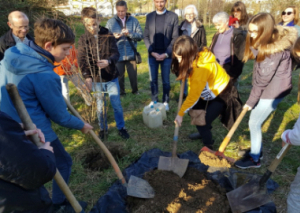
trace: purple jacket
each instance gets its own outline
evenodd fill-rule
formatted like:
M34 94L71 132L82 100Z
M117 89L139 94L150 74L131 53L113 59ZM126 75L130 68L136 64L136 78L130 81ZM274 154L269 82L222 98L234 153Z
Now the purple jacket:
M270 55L266 57L264 61L260 62L255 61L253 73L252 86L253 86L249 97L246 104L253 108L257 104L260 99L271 99L282 98L289 94L292 88L292 60L290 54L290 50L294 42L298 36L296 29L289 29L281 27L277 27L280 33L285 34L280 40L268 45L267 49L267 53L270 53ZM259 51L260 47L257 49L259 53ZM256 55L254 52L253 50L254 55Z

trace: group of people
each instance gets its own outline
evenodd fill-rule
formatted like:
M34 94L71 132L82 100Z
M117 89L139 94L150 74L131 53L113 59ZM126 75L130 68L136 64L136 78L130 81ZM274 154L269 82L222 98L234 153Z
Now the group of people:
M188 136L192 139L202 139L204 145L213 150L212 123L219 115L225 127L230 129L244 107L251 111L249 123L251 142L251 148L235 165L240 168L257 168L261 166L262 150L262 137L261 126L270 114L292 89L292 72L300 63L300 42L297 23L299 15L296 7L291 6L282 12L282 21L276 25L274 18L269 13L259 13L251 17L248 16L245 5L241 1L234 3L230 15L224 12L217 13L212 20L218 32L213 36L211 45L207 47L206 33L203 25L198 19L198 13L195 5L188 5L184 11L184 20L179 25L177 15L165 8L166 0L154 0L155 10L147 15L144 34L137 19L128 14L126 1L117 1L116 6L117 14L107 22L106 27L100 25L101 18L95 9L91 7L84 8L81 13L81 19L86 31L79 39L77 51L74 47L75 36L71 28L61 21L47 18L40 19L34 25L34 38L28 35L29 21L26 15L19 11L11 12L8 17L8 25L12 29L0 38L0 131L1 135L0 144L0 212L71 212L71 207L55 181L53 181L52 201L43 185L52 179L57 167L67 184L71 173L72 159L51 127L52 121L62 126L79 130L86 134L93 127L68 113L64 97L68 100L68 83L65 76L69 69L80 69L85 80L86 89L95 95L100 129L99 137L104 138L108 133L103 108L104 101L102 91L109 96L120 137L126 139L130 137L126 129L121 102L121 96L125 96L124 75L127 70L133 94L138 95L136 56L137 42L144 39L148 52L148 59L151 93L151 104L158 100L158 71L160 65L163 88L162 100L168 112L169 109L170 72L174 73L179 81L186 82L185 99L175 119L178 125L182 125L183 116L192 110L206 110L205 117L195 119L204 119L204 124L196 125L198 132ZM20 118L5 88L6 83L15 83L27 110L37 128L32 131L24 131ZM245 105L241 102L238 92L238 83L244 63L254 58L252 89ZM298 212L300 199L297 194L300 190L300 173L299 169L288 198L288 212ZM299 119L293 130L286 130L282 136L283 142L299 145ZM38 134L43 145L37 148L25 137L31 134Z

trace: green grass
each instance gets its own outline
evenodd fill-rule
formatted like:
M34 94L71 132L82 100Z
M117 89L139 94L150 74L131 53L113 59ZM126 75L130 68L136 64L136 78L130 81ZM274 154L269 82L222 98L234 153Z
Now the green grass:
M139 158L142 153L153 148L158 148L164 151L171 151L174 131L174 125L173 121L176 115L177 108L177 104L176 100L179 95L179 83L175 80L175 76L171 74L170 110L167 115L168 117L161 128L155 129L150 129L143 124L142 117L142 111L145 105L149 104L151 95L147 59L147 51L143 41L138 43L138 50L142 55L143 63L138 65L138 86L140 95L136 96L131 94L131 90L129 80L126 74L126 91L128 95L121 99L125 118L126 126L131 136L129 140L125 141L118 136L112 108L108 108L109 137L105 143L109 145L112 143L118 145L129 154L122 158L117 160L121 169L122 170L135 160ZM91 171L85 168L82 163L89 150L95 149L101 151L89 135L84 135L79 131L67 129L54 124L52 125L66 149L71 155L73 159L73 164L72 173L70 181L70 188L79 200L88 201L90 210L97 201L108 189L117 178L112 168L102 171ZM285 98L262 126L263 135L264 158L261 169L251 170L247 171L262 174L266 171L267 167L279 151L281 147L281 142L280 135L287 128L292 128L300 112L298 104L296 103L298 78L298 73L296 70L293 74L293 83L294 87L290 95ZM272 178L280 184L280 188L274 193L273 197L278 208L278 212L285 212L285 207L286 199L290 184L293 179L300 161L300 147L292 147L289 152L273 175ZM227 148L225 154L232 157L237 157L237 152L239 148L245 148L250 147L250 140L248 122L250 112L245 117L232 138L231 142ZM201 141L190 141L187 136L191 133L195 132L196 128L190 125L190 121L189 116L185 116L182 127L180 128L178 146L178 153L184 152L190 150L198 153L202 146ZM245 102L249 95L251 88L253 61L249 61L244 67L243 73L240 78L239 89L242 101ZM87 112L91 113L92 110L86 106L71 82L70 84L71 92L71 102L82 114ZM228 132L222 125L217 118L213 123L213 128L212 130L216 149ZM210 28L206 27L208 46L210 45L212 37L216 30L212 27ZM77 33L77 38L82 34L84 30L81 24L76 25ZM96 120L92 120L95 132L98 133L99 129ZM141 17L139 20L143 28L145 24L145 17ZM161 80L160 78L159 83L160 99L162 94ZM52 188L49 183L48 189Z

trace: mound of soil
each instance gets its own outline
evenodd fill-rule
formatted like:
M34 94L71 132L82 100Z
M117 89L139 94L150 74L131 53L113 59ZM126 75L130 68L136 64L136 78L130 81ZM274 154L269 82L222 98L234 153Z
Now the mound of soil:
M83 158L83 165L84 167L93 171L101 171L109 168L111 165L109 161L103 152L99 149L91 149L93 150L89 150L83 155L82 160ZM119 146L109 146L108 148L111 153L117 162L118 159L120 159L128 154L128 152L126 152Z
M226 167L230 168L232 166L230 162L229 162L224 158L215 155L215 154L205 151L201 151L199 158L201 162L202 163L208 166L215 167Z
M127 199L127 210L132 213L227 213L230 211L230 207L226 197L226 191L222 188L211 181L206 179L203 173L194 168L188 168L185 175L181 178L172 172L156 170L146 173L144 177L155 190L155 197L152 199L145 199L129 197Z

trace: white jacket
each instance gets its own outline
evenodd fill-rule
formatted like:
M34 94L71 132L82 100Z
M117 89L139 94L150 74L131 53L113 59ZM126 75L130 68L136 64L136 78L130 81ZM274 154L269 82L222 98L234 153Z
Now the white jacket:
M294 145L300 146L300 116L299 116L296 123L295 124L292 130L290 129L284 131L281 136L282 140L286 143L288 143Z

